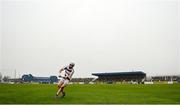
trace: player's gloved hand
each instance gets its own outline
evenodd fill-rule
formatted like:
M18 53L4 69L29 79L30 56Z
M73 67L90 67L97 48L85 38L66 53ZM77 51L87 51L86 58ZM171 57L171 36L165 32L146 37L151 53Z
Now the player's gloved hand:
M65 75L65 79L68 79L70 77L66 76Z

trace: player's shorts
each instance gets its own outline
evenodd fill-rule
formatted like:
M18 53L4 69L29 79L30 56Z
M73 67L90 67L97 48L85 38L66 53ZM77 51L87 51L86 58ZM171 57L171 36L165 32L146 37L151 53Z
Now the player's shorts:
M62 82L65 87L69 82L69 80L64 78L61 78L59 82L60 82L61 84Z

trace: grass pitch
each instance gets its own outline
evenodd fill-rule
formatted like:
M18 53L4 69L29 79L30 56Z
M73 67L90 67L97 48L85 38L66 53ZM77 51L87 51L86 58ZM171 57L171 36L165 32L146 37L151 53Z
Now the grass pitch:
M58 103L69 104L118 104L155 104L153 103L160 104L180 104L180 85L177 84L171 85L160 84L156 85L132 85L112 84L108 84L80 85L69 85L65 90L67 95L63 98L56 98L54 97L57 90L57 86L56 85L36 84L0 84L0 104L10 104L8 103L15 104L54 104Z

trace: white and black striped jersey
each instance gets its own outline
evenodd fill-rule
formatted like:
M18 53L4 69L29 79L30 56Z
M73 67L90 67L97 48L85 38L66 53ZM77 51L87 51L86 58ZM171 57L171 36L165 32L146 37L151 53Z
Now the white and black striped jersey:
M68 77L69 80L71 80L72 76L74 73L74 69L73 68L71 69L70 70L69 66L67 66L63 68L64 70L65 77Z

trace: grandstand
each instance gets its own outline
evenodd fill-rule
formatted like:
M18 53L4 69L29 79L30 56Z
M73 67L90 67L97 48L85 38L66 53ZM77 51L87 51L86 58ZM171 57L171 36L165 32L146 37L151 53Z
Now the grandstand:
M133 72L120 72L104 73L92 73L92 75L97 76L98 76L98 79L95 81L100 82L105 82L110 83L119 82L123 83L121 82L132 82L143 83L146 77L146 73L145 73L141 71L135 71Z

